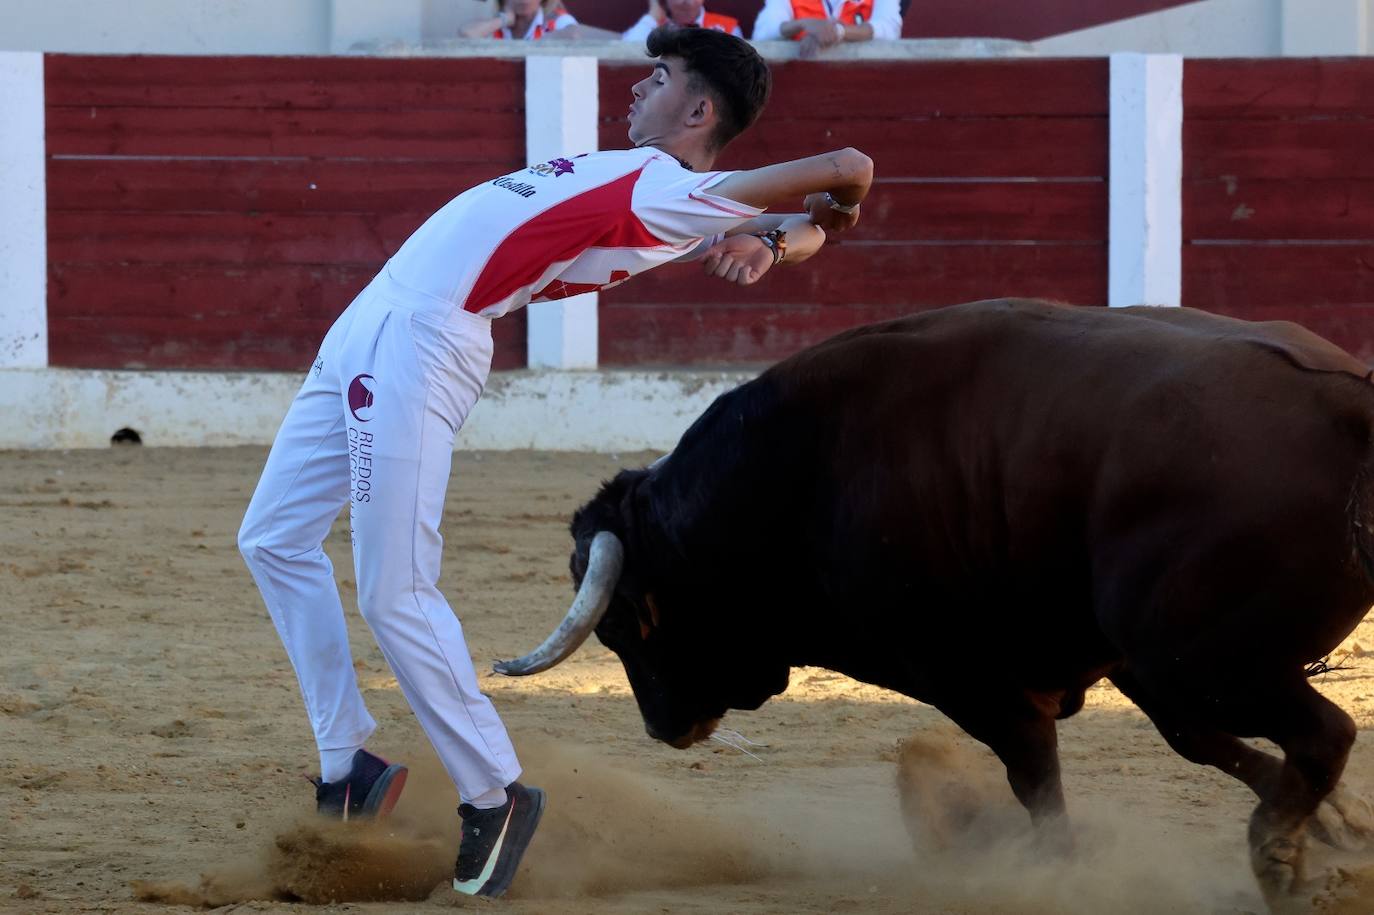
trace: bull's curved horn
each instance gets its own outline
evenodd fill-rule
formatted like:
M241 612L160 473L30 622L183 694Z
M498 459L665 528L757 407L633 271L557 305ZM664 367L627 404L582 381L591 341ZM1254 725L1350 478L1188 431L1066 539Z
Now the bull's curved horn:
M572 654L592 632L606 611L623 568L624 556L623 546L615 534L601 530L594 537L591 545L587 570L572 606L557 629L533 652L512 661L499 661L494 664L495 672L509 676L524 676L542 672L558 664Z

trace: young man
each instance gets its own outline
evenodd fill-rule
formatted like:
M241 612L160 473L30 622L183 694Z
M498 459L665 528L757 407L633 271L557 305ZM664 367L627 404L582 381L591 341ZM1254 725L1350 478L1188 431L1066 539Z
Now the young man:
M718 151L757 118L771 87L767 67L745 41L708 29L656 30L647 41L654 71L633 88L628 149L554 160L477 186L455 198L420 227L333 325L277 436L238 539L298 677L322 761L316 801L322 813L345 817L381 816L391 810L406 772L362 749L375 727L356 685L342 607L322 543L342 505L349 504L359 605L399 685L460 794L462 833L453 886L462 893L498 896L508 886L543 811L544 794L517 782L521 769L504 726L479 686L460 624L439 589L442 510L455 436L485 385L491 357L490 321L530 302L609 287L659 264L703 255L708 273L742 285L755 282L776 264L802 261L821 247L826 231L851 227L871 181L872 162L853 149L743 172L710 171ZM804 197L809 215L761 216L764 207Z

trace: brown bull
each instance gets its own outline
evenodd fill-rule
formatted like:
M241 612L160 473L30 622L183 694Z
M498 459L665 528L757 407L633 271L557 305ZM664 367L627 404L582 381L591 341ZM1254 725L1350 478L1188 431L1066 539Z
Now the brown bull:
M1334 650L1374 603L1374 391L1366 366L1295 324L1250 324L1186 309L1098 309L1004 300L955 307L850 331L790 358L715 402L664 463L621 474L573 519L579 599L557 633L530 656L497 669L531 674L565 658L592 629L622 660L651 735L680 747L706 736L729 707L751 709L784 689L792 665L823 666L933 704L1001 757L1016 795L1048 838L1068 841L1055 722L1080 710L1086 688L1105 676L1147 713L1175 751L1243 780L1260 799L1248 830L1253 867L1270 905L1280 905L1301 882L1304 833L1321 804L1328 837L1355 808L1333 794L1356 733L1351 718L1310 686L1304 668ZM1242 737L1266 737L1282 748L1282 758L1251 748ZM990 676L966 677L965 659L974 646Z

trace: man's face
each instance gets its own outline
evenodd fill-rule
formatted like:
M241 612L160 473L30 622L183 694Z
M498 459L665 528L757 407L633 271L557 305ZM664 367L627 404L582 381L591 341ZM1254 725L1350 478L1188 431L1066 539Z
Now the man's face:
M506 0L503 8L515 15L533 17L539 9L541 0Z
M669 17L673 22L679 25L687 25L695 23L703 8L703 0L666 0L666 6Z
M688 92L689 78L681 58L666 57L656 61L652 73L632 87L633 101L629 114L629 140L637 146L655 142L675 133L685 120L696 98Z

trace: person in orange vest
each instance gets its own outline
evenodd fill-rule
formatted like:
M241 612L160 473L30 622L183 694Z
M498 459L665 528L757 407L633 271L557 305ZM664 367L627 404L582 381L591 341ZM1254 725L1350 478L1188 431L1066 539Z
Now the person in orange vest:
M537 40L555 31L577 25L577 20L567 12L561 0L493 0L491 15L470 23L459 30L459 36L466 38L484 38Z
M743 37L738 20L726 15L709 12L704 9L704 0L649 0L647 13L621 36L627 41L644 42L652 30L663 25L674 27L694 26L722 31L737 37Z
M809 57L843 42L899 39L903 28L899 0L766 0L755 22L751 37L753 41L780 40L802 41L801 56Z

